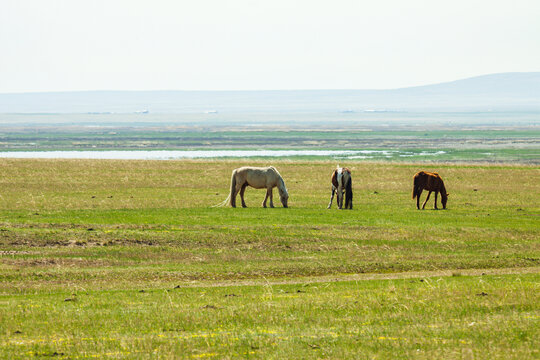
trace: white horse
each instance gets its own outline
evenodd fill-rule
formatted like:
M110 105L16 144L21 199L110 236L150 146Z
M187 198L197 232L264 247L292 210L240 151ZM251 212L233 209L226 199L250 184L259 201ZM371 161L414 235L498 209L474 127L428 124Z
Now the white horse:
M230 204L232 207L236 207L236 197L239 192L242 203L242 207L247 207L244 200L244 193L247 186L253 187L257 189L266 189L266 195L262 205L265 209L268 198L270 198L270 207L274 208L272 189L277 186L279 193L281 202L284 208L288 208L288 193L283 179L279 173L274 167L270 166L271 167L243 167L233 170L231 178L231 184L229 197L224 201L223 205L230 200Z
M352 188L352 179L350 170L346 168L340 168L338 164L337 169L333 171L331 178L332 188L332 192L330 202L327 208L330 209L333 201L334 195L337 191L337 200L338 208L342 210L343 204L343 194L345 191L345 209L352 209L353 206L352 201L353 197Z

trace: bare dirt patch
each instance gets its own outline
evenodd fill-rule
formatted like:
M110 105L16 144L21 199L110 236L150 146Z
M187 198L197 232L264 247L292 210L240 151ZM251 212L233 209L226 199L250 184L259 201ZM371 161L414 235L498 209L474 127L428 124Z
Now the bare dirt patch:
M378 273L350 274L298 278L283 280L262 279L254 280L220 281L221 282L201 282L193 281L188 284L178 285L181 287L218 287L241 286L285 285L335 282L358 281L410 279L417 279L437 277L448 277L457 276L475 276L496 275L519 274L536 274L540 273L540 267L529 267L525 268L510 268L488 269L454 269L430 271L421 271L405 272L382 274Z

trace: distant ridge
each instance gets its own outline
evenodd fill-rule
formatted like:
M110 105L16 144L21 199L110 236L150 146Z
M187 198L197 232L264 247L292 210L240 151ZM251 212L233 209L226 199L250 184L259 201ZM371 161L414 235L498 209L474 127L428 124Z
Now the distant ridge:
M190 113L211 113L305 112L420 111L447 111L451 112L498 111L540 111L540 72L525 72L521 73L503 73L480 76L437 84L396 89L380 90L283 90L261 91L91 91L69 92L19 93L0 94L0 113Z

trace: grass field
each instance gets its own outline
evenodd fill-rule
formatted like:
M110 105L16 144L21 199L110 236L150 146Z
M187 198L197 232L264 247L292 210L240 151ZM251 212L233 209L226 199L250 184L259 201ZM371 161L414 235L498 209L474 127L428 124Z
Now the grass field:
M289 208L261 209L264 191L246 190L247 209L212 208L227 197L231 171L246 161L109 161L0 159L0 324L0 358L188 358L311 358L530 359L540 357L540 166L485 165L435 165L347 162L353 173L354 211L326 210L330 194L329 177L335 162L267 160L249 162L257 165L274 164L283 175L290 193ZM437 170L444 179L449 193L448 210L417 210L411 196L413 174L419 170Z

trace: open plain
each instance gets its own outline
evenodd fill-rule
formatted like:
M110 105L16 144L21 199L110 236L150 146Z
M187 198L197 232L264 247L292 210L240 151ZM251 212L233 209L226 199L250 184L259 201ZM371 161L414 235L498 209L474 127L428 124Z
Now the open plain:
M540 345L540 168L535 165L467 165L346 162L341 164L353 170L354 207L353 211L326 210L330 195L329 177L336 162L304 160L178 161L32 160L0 159L0 358L52 358L324 358L515 359L538 358ZM227 198L232 169L244 165L276 165L290 192L289 208L261 209L264 191L249 189L245 192L248 208L211 207ZM433 211L433 196L423 212L416 210L411 195L413 174L420 170L438 171L450 193L447 210Z

